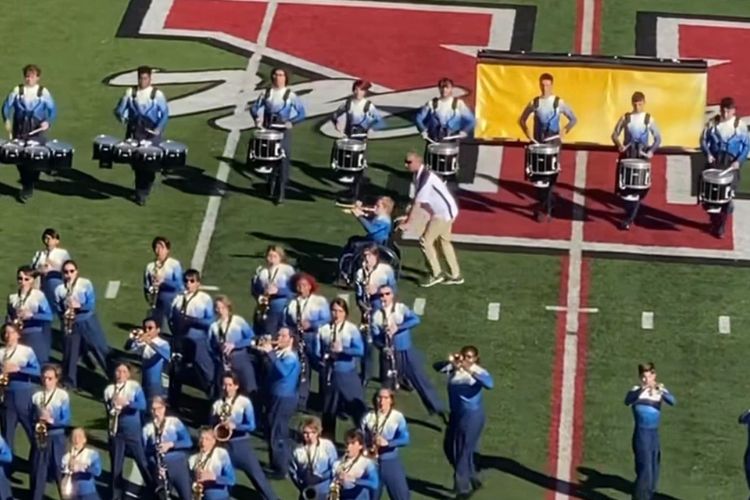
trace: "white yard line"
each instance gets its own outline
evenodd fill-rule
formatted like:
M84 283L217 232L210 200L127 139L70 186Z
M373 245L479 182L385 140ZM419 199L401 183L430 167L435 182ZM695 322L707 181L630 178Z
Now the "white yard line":
M719 333L723 335L729 335L731 331L731 321L729 316L719 316L718 321Z
M492 302L488 304L487 319L493 321L498 321L500 317L501 304L496 302Z
M426 304L426 299L425 299L421 297L417 297L414 301L413 308L414 313L420 316L422 316L424 313L425 308Z
M120 281L109 281L105 293L105 299L116 299L121 283Z
M580 50L581 54L592 54L593 46L593 33L595 17L595 0L584 0L583 5L582 33Z
M654 326L654 313L650 311L643 311L641 318L641 325L642 329L647 330L653 330Z

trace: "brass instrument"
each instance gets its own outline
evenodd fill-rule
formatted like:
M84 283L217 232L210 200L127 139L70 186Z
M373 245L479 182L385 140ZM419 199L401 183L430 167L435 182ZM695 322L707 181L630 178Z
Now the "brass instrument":
M232 411L232 404L231 404L225 400L222 403L219 413L220 422L214 427L214 433L218 442L227 442L232 438L233 431L228 424Z
M398 368L395 353L394 340L392 335L388 331L391 323L389 315L384 307L383 311L384 323L384 335L385 339L383 351L386 363L386 380L390 380L392 382L394 390L398 391L400 388Z
M46 448L48 440L48 427L46 422L40 419L36 422L34 430L36 443L38 448L42 449Z
M302 490L302 498L305 500L316 500L318 497L318 493L314 486L308 486Z
M74 326L76 314L75 309L71 307L71 300L75 283L71 283L69 288L67 288L66 295L64 301L66 308L63 315L63 327L65 335L69 335L73 333Z
M455 352L457 353L453 353L448 356L448 361L455 367L459 367L463 361L464 359L463 354L459 352Z
M0 403L4 402L5 398L5 392L10 381L9 379L9 375L5 373L1 373L3 374L0 374Z
M75 451L71 446L68 453L68 463L63 468L61 472L62 476L60 487L62 498L66 500L73 498L75 493L74 489L73 474L73 465L78 454Z
M253 339L250 344L250 346L257 349L269 345L275 349L278 345L278 341L273 339L272 335L266 334Z
M261 321L265 321L267 319L270 302L270 294L264 293L258 297L257 306L255 314Z
M157 258L154 262L153 270L150 274L150 284L147 290L147 296L149 305L151 309L155 309L157 304L158 296L160 288L160 284L155 284L155 282L159 276L159 273L164 266L164 262L160 262Z
M357 459L347 459L345 458L334 472L334 476L329 491L327 498L327 500L340 500L341 496L341 490L343 489L343 485L340 476L344 473L348 472L353 467L357 460Z
M111 402L112 407L109 412L108 431L110 437L114 437L117 433L119 426L119 417L122 409L116 406L114 402L119 393L124 389L125 385L124 383L118 391L116 384L115 386Z
M212 454L213 450L207 454L201 453L198 459L193 470L195 478L191 486L192 500L202 500L204 493L204 485L198 479L198 473L204 470Z
M129 338L134 341L139 343L143 342L143 339L146 334L145 330L141 328L134 328L136 329L132 329L129 333Z

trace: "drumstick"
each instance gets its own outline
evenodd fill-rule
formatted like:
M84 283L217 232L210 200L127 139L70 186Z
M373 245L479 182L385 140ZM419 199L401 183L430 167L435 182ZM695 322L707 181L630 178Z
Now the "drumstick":
M461 136L459 135L450 135L452 136L447 136L442 139L444 140L451 140L461 138Z
M544 142L549 142L547 141L555 140L560 138L560 136L561 135L557 134L544 139Z
M28 136L32 136L42 131L44 129L40 127L40 128L35 129L31 131L28 135Z
M434 141L428 137L426 139L429 143L433 144L437 144L438 142L439 141Z

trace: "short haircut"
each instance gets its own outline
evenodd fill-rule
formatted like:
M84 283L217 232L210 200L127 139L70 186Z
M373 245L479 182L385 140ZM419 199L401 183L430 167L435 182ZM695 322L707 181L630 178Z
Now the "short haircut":
M43 374L50 371L54 373L57 379L59 379L61 374L61 370L60 365L52 363L47 363L42 366L41 373Z
M42 240L47 237L51 237L55 239L60 239L60 234L56 229L52 228L47 228L43 231L42 236Z
M552 83L554 83L554 77L549 73L544 73L540 75L539 80L540 83L544 81L548 81Z
M651 372L655 371L655 364L652 362L645 362L647 363L642 363L638 365L639 376L640 375L641 377L644 373Z
M27 275L34 275L36 272L31 266L27 265L23 265L18 267L16 273L17 275L21 273Z
M313 428L319 435L322 431L322 424L320 418L313 416L308 416L302 419L299 429L301 434L305 428Z
M152 241L151 246L153 251L155 251L158 244L161 243L169 250L171 249L171 243L169 239L163 236L156 236Z
M150 76L152 73L152 68L148 66L144 65L137 67L137 72L138 76L140 76L146 74Z
M388 214L391 214L393 210L395 204L394 199L388 196L382 196L377 199L382 202L383 206Z
M200 281L201 278L200 273L198 270L192 268L187 270L184 274L184 278L192 278L196 280L196 281Z
M353 83L352 87L352 91L359 89L364 91L368 91L371 87L372 86L370 82L366 80L358 79Z
M645 95L642 91L637 91L632 94L631 101L632 103L641 102L645 102Z
M278 71L282 72L285 78L286 83L289 84L289 73L286 69L279 67L275 67L271 70L270 75L270 76L272 80L274 76L277 71Z
M343 298L339 297L337 297L331 301L331 311L335 305L341 307L344 311L346 316L348 317L349 313L348 303Z
M344 438L344 443L358 442L363 447L365 442L364 435L359 429L350 429L345 433Z
M38 76L41 76L41 71L40 67L34 64L28 64L23 67L22 71L24 76L28 75L30 73L34 73Z
M438 87L441 88L449 86L452 87L454 86L454 82L449 78L446 77L442 78L438 81Z
M733 109L736 107L734 99L731 97L725 97L721 99L720 104L720 108L723 109Z

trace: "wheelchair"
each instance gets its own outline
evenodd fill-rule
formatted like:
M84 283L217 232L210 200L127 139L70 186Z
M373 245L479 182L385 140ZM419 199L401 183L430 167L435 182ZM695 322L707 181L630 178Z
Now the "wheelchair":
M356 271L361 268L363 259L364 251L368 244L355 245L354 251L350 252L345 252L339 257L337 265L338 273L338 279L348 287L354 286ZM396 281L400 278L401 268L401 251L392 236L385 245L377 244L380 255L380 261L388 264L393 268Z

